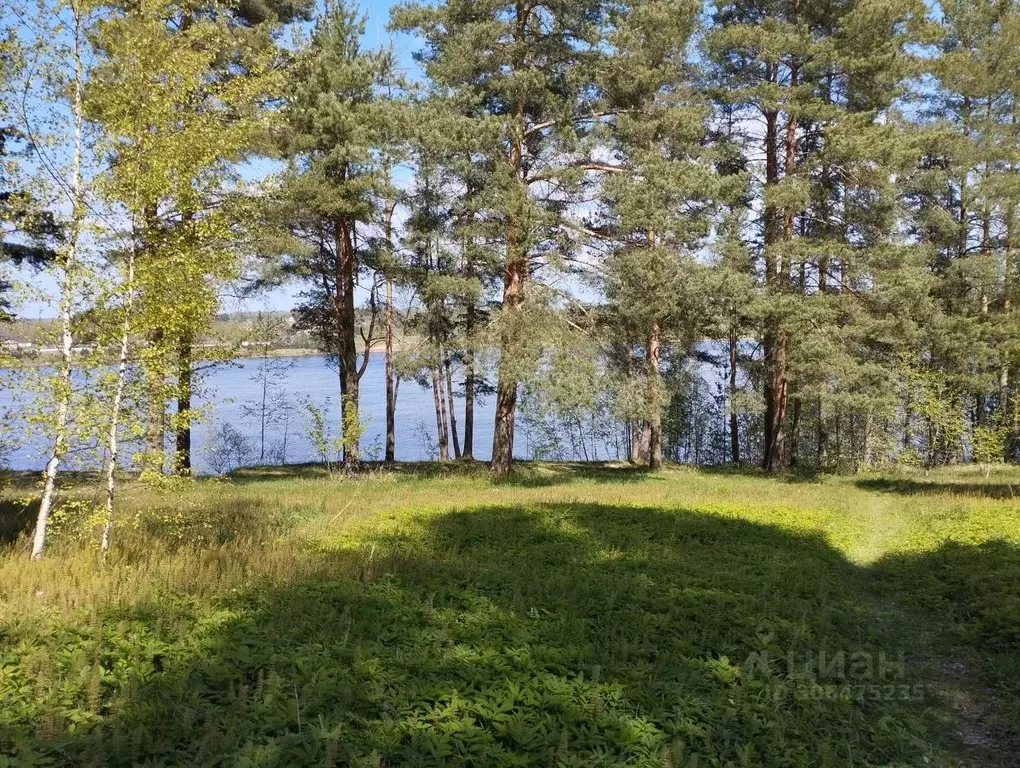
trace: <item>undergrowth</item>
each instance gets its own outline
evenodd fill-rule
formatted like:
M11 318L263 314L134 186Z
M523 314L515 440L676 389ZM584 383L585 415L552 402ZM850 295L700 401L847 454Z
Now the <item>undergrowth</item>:
M229 481L195 481L165 490L129 487L109 563L101 567L86 513L76 520L72 504L43 562L28 563L18 521L30 519L32 490L22 478L7 492L2 513L8 543L0 559L0 765L841 766L1008 765L1016 734L1008 726L1020 696L1020 511L1011 494L1015 473L984 478L962 470L923 475L768 479L753 475L672 469L653 475L622 466L528 465L508 481L495 482L482 469L447 467L406 467L360 479L331 480L315 467L237 472ZM967 717L945 700L952 685L970 685L1000 708L1004 725L989 744L967 744ZM937 671L961 657L978 662L969 679L934 679ZM64 498L88 498L78 484Z

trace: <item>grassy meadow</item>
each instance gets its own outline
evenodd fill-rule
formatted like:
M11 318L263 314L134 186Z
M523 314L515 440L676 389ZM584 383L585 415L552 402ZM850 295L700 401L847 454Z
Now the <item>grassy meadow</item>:
M1020 756L1020 499L1020 470L957 469L915 474L768 478L749 473L669 468L655 475L621 465L522 465L509 480L495 480L481 467L420 465L336 480L314 467L245 470L221 480L175 481L160 489L127 485L109 563L100 564L87 511L98 500L93 485L71 486L44 561L29 563L25 530L33 513L34 477L11 477L0 512L0 765L438 766L1010 766Z

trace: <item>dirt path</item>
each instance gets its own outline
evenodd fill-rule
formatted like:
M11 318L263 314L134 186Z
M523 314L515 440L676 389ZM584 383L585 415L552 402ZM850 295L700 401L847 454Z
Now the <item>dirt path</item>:
M871 607L904 651L912 676L924 686L926 712L945 752L934 764L948 768L1020 768L1020 724L1012 722L1001 693L990 687L983 674L979 655L959 637L950 617L924 610L887 579L880 569L871 571L884 557L894 555L908 534L912 523L903 514L902 507L886 497L874 493L866 507L856 507L852 513L858 520L862 535L849 554L854 563L872 572Z

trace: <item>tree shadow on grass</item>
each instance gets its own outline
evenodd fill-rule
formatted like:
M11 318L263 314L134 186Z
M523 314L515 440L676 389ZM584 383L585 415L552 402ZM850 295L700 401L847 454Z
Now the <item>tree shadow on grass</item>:
M5 498L0 498L0 546L12 545L25 537L32 531L40 502L34 497L38 495L39 473L0 471L0 487L4 492Z
M856 486L864 490L912 496L928 496L943 495L981 497L1000 499L1015 499L1020 497L1020 487L1005 483L932 482L901 478L881 477L877 478L863 478L855 482Z
M643 482L655 479L656 473L648 471L645 467L617 462L542 462L516 461L512 472L504 476L492 475L486 462L474 461L449 461L445 462L398 462L390 464L379 462L362 462L357 476L368 477L378 473L404 480L415 481L443 478L472 477L481 478L497 486L518 487L550 487L584 480L599 483L624 483ZM239 484L279 481L285 479L327 479L330 475L323 464L306 464L269 467L250 467L236 470L229 475L230 480ZM335 476L340 479L344 476L339 473Z
M492 484L516 487L548 487L585 481L600 484L625 484L654 482L661 476L644 466L620 462L539 462L517 461L511 473L505 476L490 475L489 479Z
M0 501L0 547L4 547L15 543L29 535L34 526L39 507L38 499L31 500L27 503L23 500L15 500L5 499Z
M424 517L335 553L323 553L315 578L224 597L211 609L177 598L136 614L110 613L95 629L106 652L98 710L74 734L13 718L6 744L72 765L99 755L101 764L462 766L731 765L776 766L922 765L932 756L923 734L925 681L909 671L919 650L909 646L882 596L908 589L929 558L901 558L870 571L850 564L820 536L800 535L773 526L691 512L610 506L549 504L536 507L490 506ZM1013 549L970 552L951 568L970 570L1017 555ZM87 692L68 697L80 709L90 700Z
M775 472L767 472L757 465L747 465L735 466L731 464L721 464L698 467L699 472L711 475L724 476L732 476L744 478L769 478L780 482L795 483L820 483L837 473L830 471L826 471L807 465L790 468Z

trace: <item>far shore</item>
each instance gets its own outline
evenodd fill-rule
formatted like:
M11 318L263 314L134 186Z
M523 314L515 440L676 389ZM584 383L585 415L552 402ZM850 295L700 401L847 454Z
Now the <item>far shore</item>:
M60 351L55 348L46 347L29 349L0 350L0 367L12 368L21 366L30 367L53 362L60 358ZM278 358L293 357L312 357L329 355L327 351L315 348L282 347L268 349L265 354L270 357ZM240 347L229 357L222 360L240 360L256 358L263 356L263 351L256 347ZM394 341L394 351L404 351L412 346L413 340L408 339L401 342ZM77 347L72 350L72 356L78 358L95 351L91 348ZM370 349L372 353L382 353L385 349L384 342L380 341L371 345ZM194 350L213 349L217 345L200 344L195 346ZM364 345L359 345L358 354L364 353Z

